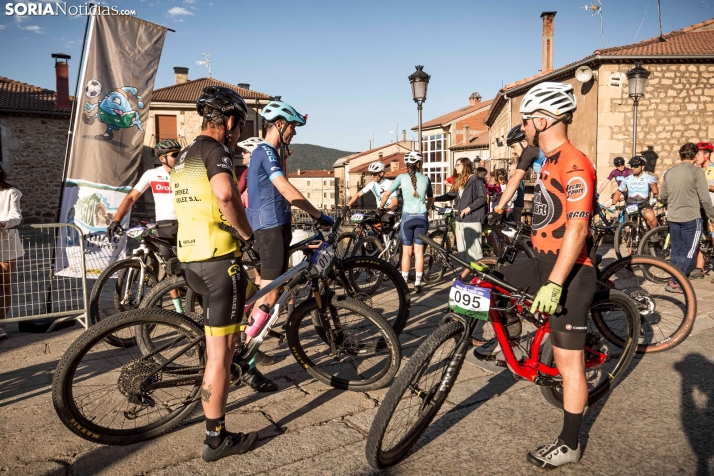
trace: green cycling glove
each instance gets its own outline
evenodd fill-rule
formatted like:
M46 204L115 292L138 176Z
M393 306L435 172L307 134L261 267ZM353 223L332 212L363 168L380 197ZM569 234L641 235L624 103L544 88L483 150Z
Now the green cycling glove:
M559 304L562 292L562 286L559 285L549 280L547 283L540 288L534 300L530 309L531 314L537 311L543 312L550 315L555 312Z

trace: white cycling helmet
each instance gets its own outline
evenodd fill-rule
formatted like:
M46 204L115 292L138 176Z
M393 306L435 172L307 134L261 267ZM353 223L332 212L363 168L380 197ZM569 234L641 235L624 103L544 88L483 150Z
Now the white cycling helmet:
M236 145L251 153L255 150L255 148L264 140L258 137L253 137L237 143Z
M411 151L405 155L404 160L405 164L415 164L423 161L423 159L422 155L418 152L414 151Z
M370 164L367 170L371 173L381 173L385 171L385 165L381 162L375 162L371 164Z
M554 82L544 82L535 86L528 91L521 102L520 109L520 114L529 114L541 110L545 111L555 116L559 116L575 110L577 106L577 103L573 87L569 84Z

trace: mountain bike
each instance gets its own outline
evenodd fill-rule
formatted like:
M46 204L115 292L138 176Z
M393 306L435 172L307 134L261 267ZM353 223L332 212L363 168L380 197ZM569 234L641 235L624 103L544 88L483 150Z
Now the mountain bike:
M642 239L638 251L639 254L655 256L670 262L671 245L669 231L669 227L666 225L654 228L645 234ZM703 254L705 261L705 268L710 267L714 265L714 246L708 233L702 233L700 240L699 251Z
M100 321L116 313L138 308L141 301L148 291L152 287L167 276L175 273L178 265L178 260L174 255L171 259L167 260L159 253L160 244L173 252L174 248L170 241L157 237L158 227L155 223L147 223L129 228L124 232L129 238L139 241L139 246L132 251L131 257L116 262L110 265L102 272L93 286L89 301L88 312L90 325L94 325ZM107 336L108 342L114 345L124 347L131 345L132 341L122 341L114 336Z
M100 322L81 335L64 354L59 363L53 381L53 404L60 419L67 428L80 437L96 443L124 445L151 439L165 433L187 418L200 402L200 390L206 363L206 342L204 333L193 317L154 307L120 313ZM286 328L286 337L292 354L300 366L316 379L335 388L359 391L373 390L385 386L397 372L401 358L400 344L393 330L383 318L363 303L349 297L336 295L323 283L335 264L336 255L333 246L335 236L331 235L327 240L313 243L308 258L247 300L248 306L276 288L283 290L260 332L237 351L231 369L230 382L239 383L251 360L276 323L280 312L297 288L308 282L313 295L290 314ZM136 341L138 345L122 348L108 347L104 339L111 334L121 334Z
M360 238L352 249L351 256L372 257L379 258L389 263L396 268L400 268L402 242L400 233L401 219L400 217L390 229L386 230L382 229L379 233L368 234Z
M691 283L681 271L671 264L654 256L650 256L641 249L638 253L615 261L601 270L598 258L595 262L599 289L617 289L637 302L640 315L640 334L637 347L637 353L651 353L669 350L683 341L691 332L697 311L697 301L695 292ZM525 224L504 224L496 227L509 226L516 229L517 235L512 242L504 246L496 259L486 258L480 261L492 267L507 265L514 262L518 252L524 252L529 259L535 259L536 255L528 243L531 233ZM485 342L493 338L488 327L478 329L474 337L479 341ZM671 279L680 283L682 294L672 294L665 289ZM617 333L607 329L605 322L601 331L612 339L614 343L620 344L622 340ZM648 242L647 233L642 241L642 245ZM668 227L659 227L654 230L660 230Z
M642 237L650 230L642 214L643 209L650 207L647 203L642 204L631 204L625 206L625 213L628 219L618 225L614 233L614 242L615 252L618 259L636 253ZM661 223L659 216L656 216L659 225Z
M528 309L534 297L501 280L477 263L467 263L452 255L447 256L476 275L469 284L455 279L449 298L449 310L438 327L415 352L394 381L378 410L367 439L366 456L369 463L376 468L390 467L400 461L416 443L439 411L454 385L464 361L472 331L481 319L491 323L505 358L504 364L519 378L528 380L541 387L542 394L550 404L562 409L562 380L554 362L553 351L549 336L549 316L541 313L531 314ZM596 292L590 311L584 353L586 376L588 384L588 404L592 404L615 388L624 375L634 355L639 329L638 311L632 300L617 290L605 290ZM504 323L506 312L513 312L537 328L530 342L516 341L510 338L510 331ZM610 328L616 327L627 340L622 348L615 345L599 330L598 321L608 321ZM521 348L526 357L519 361L513 352L515 347ZM438 250L439 245L423 235L422 239Z

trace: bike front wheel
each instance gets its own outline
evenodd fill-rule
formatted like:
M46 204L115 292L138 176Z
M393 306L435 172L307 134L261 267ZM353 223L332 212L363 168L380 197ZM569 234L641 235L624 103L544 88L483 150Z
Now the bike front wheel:
M369 433L365 450L367 460L372 467L379 469L389 467L401 461L418 440L435 417L446 399L461 368L464 355L456 356L456 352L465 332L464 325L455 318L442 325L420 345L390 388L377 412ZM453 373L447 371L449 364L455 358L460 359Z
M64 425L77 436L96 443L112 445L127 445L151 439L166 433L188 417L200 402L200 389L206 362L205 341L202 330L190 318L171 311L152 308L125 312L100 322L81 335L63 355L53 378L52 395L55 411ZM145 355L138 346L119 348L109 346L106 341L108 336L121 335L134 340L138 328L152 327L152 341L161 347L152 355ZM170 365L158 370L162 361L173 359ZM198 344L186 350L186 344L198 340Z
M287 338L290 349L298 363L313 377L326 384L339 389L361 391L373 390L385 386L394 376L398 370L401 359L401 348L398 338L386 320L363 303L349 297L332 294L327 303L324 316L320 315L319 307L315 299L311 298L296 307L289 317L287 327Z
M616 387L629 367L635 352L640 330L639 313L635 302L622 292L615 290L601 290L596 292L589 312L585 348L585 374L588 387L588 405L594 403ZM555 386L542 386L541 390L547 401L557 408L562 408L563 404L562 384ZM553 367L555 364L551 342L548 338L543 345L540 359L543 364ZM622 337L622 345L617 345L604 333L596 322L607 322L608 327Z
M448 261L439 250L433 248L428 244L425 250L425 263L423 275L424 281L429 284L433 284L438 282L443 278L448 266ZM438 230L427 235L434 241L449 252L451 251L451 242L449 236L450 234L445 230L442 231ZM429 259L426 258L428 255Z
M640 235L640 230L636 222L630 221L625 221L616 228L614 235L614 246L616 255L618 259L632 255L637 253Z
M643 255L656 257L670 262L670 253L671 249L669 235L669 226L659 226L648 231L643 237L638 248L638 254Z

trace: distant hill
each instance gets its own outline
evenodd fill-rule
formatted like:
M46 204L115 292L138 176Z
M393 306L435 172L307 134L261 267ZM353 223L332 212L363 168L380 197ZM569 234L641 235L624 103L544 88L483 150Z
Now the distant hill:
M292 173L298 169L307 170L321 170L326 169L331 170L334 163L337 159L356 153L308 144L291 144L290 149L291 153L289 161L289 167Z

